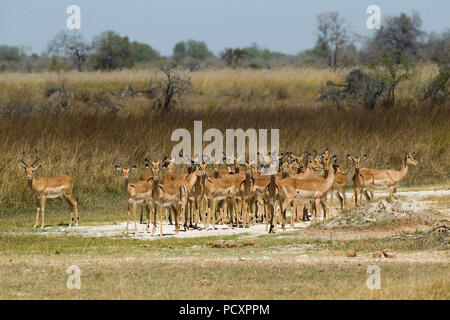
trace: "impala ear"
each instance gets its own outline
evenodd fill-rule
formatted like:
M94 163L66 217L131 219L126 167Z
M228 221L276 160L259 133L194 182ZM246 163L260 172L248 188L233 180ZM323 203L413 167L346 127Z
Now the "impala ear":
M38 171L41 167L41 165L39 165L33 169L32 172L34 172Z
M361 157L360 161L363 161L368 158L367 154L365 154Z
M123 169L118 165L115 166L116 170L119 170L117 171L122 172Z
M130 168L130 172L136 169L137 167L135 165Z
M348 154L347 153L347 158L352 161L354 162L355 161L352 155Z

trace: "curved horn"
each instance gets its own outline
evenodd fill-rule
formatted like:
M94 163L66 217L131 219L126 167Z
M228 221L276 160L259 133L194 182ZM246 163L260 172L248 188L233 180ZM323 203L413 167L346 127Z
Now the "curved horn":
M36 154L36 158L31 165L32 168L40 159L39 156L38 151L39 150L35 149Z
M25 154L24 150L22 150L22 154L21 157L20 162L27 167L28 167L28 166L24 160Z

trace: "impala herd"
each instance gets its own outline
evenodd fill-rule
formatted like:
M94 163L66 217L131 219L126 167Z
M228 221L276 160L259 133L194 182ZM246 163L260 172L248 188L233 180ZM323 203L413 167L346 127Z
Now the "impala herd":
M118 165L114 167L123 175L125 196L128 207L128 216L125 230L127 234L131 211L134 219L134 232L137 233L136 206L141 206L140 224L142 221L144 208L147 216L146 233L153 219L152 236L156 233L159 209L159 234L163 235L164 208L166 208L166 219L175 224L175 234L179 233L181 222L185 231L198 226L199 221L203 222L205 229L216 228L216 223L229 224L230 228L249 227L259 222L265 223L267 232L276 232L279 222L285 231L286 213L290 208L290 224L293 229L295 221L312 219L316 221L321 214L324 220L332 216L332 206L334 193L338 199L342 210L346 202L346 170L340 167L335 156L330 156L327 150L320 154L318 152L299 154L288 152L277 155L262 155L258 153L259 163L245 162L245 157L236 155L232 156L223 155L223 160L233 164L225 169L220 169L218 162L212 162L207 156L191 158L186 172L176 172L174 159L165 159L152 161L145 159L146 170L141 173L137 182L129 183L130 173L136 170L136 166L126 168ZM62 197L66 200L70 208L70 227L73 222L73 210L75 210L75 226L79 222L77 202L72 194L73 180L69 175L35 178L35 174L42 166L36 165L40 158L36 150L36 159L29 165L24 161L26 153L22 152L20 162L23 164L30 189L37 199L36 221L34 227L38 225L40 210L42 215L41 228L43 228L46 199ZM409 165L419 165L418 161L413 158L414 153L404 153L400 170L379 170L359 167L368 155L358 157L347 155L348 160L353 163L355 172L352 178L353 200L356 206L363 196L369 201L374 199L374 186L388 186L391 197L396 191L397 187L407 173ZM326 199L329 192L330 200Z

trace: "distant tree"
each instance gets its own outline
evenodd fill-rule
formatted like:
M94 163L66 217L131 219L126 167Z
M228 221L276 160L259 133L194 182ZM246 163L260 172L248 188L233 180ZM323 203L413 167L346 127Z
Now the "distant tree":
M180 63L182 61L183 61L187 54L186 47L186 45L184 41L179 41L181 42L176 43L173 49L173 54L174 60L178 63Z
M133 57L137 62L147 62L160 59L160 55L159 52L154 49L149 45L147 44L134 41L130 44Z
M348 28L344 19L340 17L339 13L335 12L329 12L317 15L318 26L317 24L318 37L316 46L328 54L328 65L335 70L337 66L338 60L338 53L344 45L348 43L349 39Z
M393 105L395 102L395 91L398 86L400 82L411 78L414 72L414 63L405 56L401 56L399 62L397 62L395 53L393 53L386 49L381 57L374 58L369 66L375 73L379 79L380 79L386 84L387 94L386 101L389 105Z
M190 64L194 64L198 65L198 62L203 61L208 57L214 55L209 51L205 42L192 40L188 40L186 41L181 41L176 44L173 49L173 57L176 63L180 63L184 60L189 57L191 59L185 60Z
M18 47L9 46L5 45L0 45L0 61L16 62L20 61L20 51Z
M208 49L208 48L205 42L202 41L188 40L186 42L186 53L194 59L201 61L208 57L208 56L212 54Z
M238 66L239 61L243 59L247 52L245 49L235 48L236 49L228 48L224 48L226 49L222 52L221 57L225 62L227 66L234 68L237 64Z
M433 32L429 35L428 40L424 48L425 54L430 60L436 63L443 65L450 65L450 29L445 29L441 34L437 34Z
M52 71L56 71L58 72L64 69L65 67L64 63L58 59L58 57L54 55L51 58L50 64L47 67L48 70Z
M383 56L388 50L397 64L401 63L402 57L406 56L410 59L418 55L425 33L420 29L422 24L420 16L416 13L411 16L402 13L398 16L387 16L382 24L382 28L377 31L374 37L370 39L365 49L366 53L370 56L375 56L379 57Z
M70 58L75 66L77 67L78 71L82 72L82 66L85 64L88 53L91 48L83 39L82 35L80 33L72 31L61 31L48 45L47 53L53 55L61 56L63 57Z
M132 67L136 61L133 58L133 49L127 36L122 37L117 33L113 31L105 31L95 38L93 42L93 47L95 50L94 69L104 69L109 70Z

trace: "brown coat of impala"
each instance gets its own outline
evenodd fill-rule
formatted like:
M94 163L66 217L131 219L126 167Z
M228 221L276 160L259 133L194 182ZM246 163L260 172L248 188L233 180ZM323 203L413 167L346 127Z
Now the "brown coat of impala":
M373 175L373 183L369 187L372 199L374 197L374 193L373 186L385 186L389 188L390 196L393 196L399 184L405 177L408 171L408 165L418 166L420 162L413 158L415 152L411 153L406 152L403 157L401 166L401 170L392 170L388 169L384 170L371 169L367 168L361 168L360 171L361 174L365 174L367 173Z
M315 211L314 218L316 221L317 215L317 210L321 204L325 209L327 205L323 198L326 193L334 186L335 180L335 171L337 170L338 164L331 165L335 157L334 155L329 162L329 170L327 178L322 178L318 177L310 179L303 179L289 178L283 179L278 181L281 191L282 202L281 206L283 231L285 229L284 224L284 213L287 207L292 203L294 199L305 201L312 200L315 204Z
M130 168L123 168L116 164L116 169L123 174L124 180L124 185L125 197L127 201L127 222L126 224L125 233L128 233L128 227L130 215L130 205L132 205L133 214L134 218L134 233L137 234L136 211L136 205L139 204L146 207L147 213L147 217L150 217L150 200L152 188L152 177L149 178L148 181L139 181L135 183L129 183L129 174L136 169L136 165ZM148 232L148 223L145 230Z
M358 202L358 194L360 197L360 202L362 202L363 193L369 202L371 198L368 194L365 188L369 188L373 185L374 179L373 175L368 171L362 172L360 167L360 163L366 159L367 159L367 155L365 154L361 157L354 157L348 153L347 158L354 162L355 172L352 178L352 184L354 192L353 198L355 202L355 207Z
M166 181L162 184L159 183L159 172L164 166L163 161L152 161L152 168L153 175L152 184L152 203L154 210L154 222L152 234L154 234L156 230L156 205L159 205L160 209L160 235L163 236L163 207L169 207L174 208L175 214L175 235L179 234L179 229L178 218L179 214L185 213L185 222L187 221L186 210L187 195L196 183L197 179L201 174L197 167L189 174L185 174L177 179ZM150 219L148 219L148 226L150 222Z
M73 186L73 178L67 175L58 175L51 177L47 177L35 178L35 174L41 167L41 165L34 167L40 159L37 150L36 153L36 158L30 166L24 161L25 154L23 150L20 162L23 163L26 174L26 179L28 180L28 184L33 194L38 199L36 217L34 228L36 228L38 224L40 209L42 215L41 228L44 228L45 224L44 220L46 200L49 199L63 197L70 207L70 221L69 226L71 226L73 222L73 209L75 209L75 225L78 226L79 220L77 202L73 196L72 192Z

